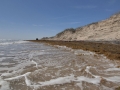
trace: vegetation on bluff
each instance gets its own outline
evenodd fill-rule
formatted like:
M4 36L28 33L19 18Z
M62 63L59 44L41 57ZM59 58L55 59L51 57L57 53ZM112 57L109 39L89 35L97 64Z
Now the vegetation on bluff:
M71 28L67 28L69 29L66 29L63 31L57 34L56 36L59 37L65 33L65 32L69 32L73 34L74 32L75 34L75 29Z

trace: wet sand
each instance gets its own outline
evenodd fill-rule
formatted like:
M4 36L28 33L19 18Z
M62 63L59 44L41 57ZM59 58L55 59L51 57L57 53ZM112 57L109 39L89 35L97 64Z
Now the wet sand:
M1 79L3 79L2 83L8 85L9 85L11 90L114 90L120 87L120 61L118 60L113 60L107 59L104 55L100 54L97 54L93 52L81 50L79 49L72 49L65 46L60 46L57 44L55 45L54 43L54 48L56 48L65 52L70 52L69 57L75 57L72 59L64 56L62 57L67 59L62 61L62 58L59 62L58 59L57 61L58 57L54 57L55 59L49 62L52 64L50 66L46 64L47 62L43 61L42 63L38 63L34 60L34 56L31 60L32 64L26 67L20 72L14 72L4 75L3 74ZM40 55L41 59L43 57L44 59L44 56ZM62 64L57 64L57 63L61 63ZM36 57L39 58L39 57L40 56ZM73 56L71 55L74 54Z
M96 41L59 41L45 40L28 40L32 42L45 43L52 45L56 45L65 46L69 47L73 49L81 49L86 51L90 51L94 52L98 54L103 54L108 58L112 60L120 60L120 42L116 41L103 41L105 42L100 41L94 42Z
M5 77L3 78L8 78L5 80L9 81L10 85L12 90L18 90L19 87L20 89L21 90L113 90L119 86L120 84L120 68L117 67L120 65L120 62L116 61L111 61L105 58L104 56L95 54L93 53L89 54L89 52L83 51L79 51L79 52L81 55L77 57L77 59L70 61L67 63L63 65L57 66L46 66L42 65L37 67L36 64L31 65L33 66L27 67L26 67L24 71L20 73L22 74L18 76L13 76ZM78 52L77 50L76 52Z
M112 58L112 60L108 59L104 56L105 54L98 51L95 53L87 51L80 50L79 51L79 47L72 45L67 45L74 42L69 42L65 43L61 42L45 41L31 41L34 42L42 42L46 43L50 45L53 45L58 48L62 48L60 47L61 45L64 46L71 47L74 49L66 48L66 47L63 49L73 52L73 54L76 54L78 59L73 60L64 65L60 67L55 66L53 67L46 67L42 66L42 69L38 69L35 71L40 73L35 76L35 72L32 72L29 76L29 80L38 83L36 82L41 81L38 86L36 84L37 90L49 90L47 89L54 90L92 90L115 90L113 89L119 90L117 89L120 85L120 62L118 57L117 60L116 60ZM84 48L84 50L89 50L88 48ZM99 46L98 44L97 44L99 48L101 44L100 42ZM116 48L120 48L118 44ZM119 53L119 49L114 49L118 51ZM106 51L111 51L107 49L106 49ZM114 47L112 48L115 48L115 46L113 45ZM86 45L85 42L84 45ZM103 45L103 46L107 46L105 45ZM94 48L93 52L95 50ZM95 46L96 48L96 43ZM108 44L107 45L109 47ZM59 44L60 46L58 46ZM111 44L110 46L112 46ZM78 50L76 50L77 48ZM91 49L90 51L92 51ZM61 76L61 80L60 78ZM100 54L97 54L98 53ZM60 83L61 82L63 83Z

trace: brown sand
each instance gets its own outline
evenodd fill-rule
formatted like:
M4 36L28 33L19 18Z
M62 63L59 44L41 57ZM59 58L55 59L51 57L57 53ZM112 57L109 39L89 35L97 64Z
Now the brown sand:
M34 42L46 43L52 45L56 45L65 46L69 47L73 49L81 49L94 52L98 54L103 54L108 58L112 60L120 60L120 44L114 44L107 42L101 43L103 42L92 42L88 41L90 42L86 41L58 41L44 40L28 40Z
M60 70L60 75L59 77L64 77L62 76L68 75L72 73L74 73L75 77L83 75L85 76L92 77L94 77L84 71L86 67L86 66L82 67L82 69L83 70L79 71L79 67L76 66L76 63L79 64L81 63L81 61L87 63L87 67L88 65L91 66L97 66L101 71L104 70L104 62L98 62L104 57L100 55L96 55L99 54L103 54L109 58L109 59L114 60L120 60L120 45L118 44L105 43L97 42L91 42L79 41L81 42L73 41L54 41L38 40L28 40L30 41L40 43L45 43L51 45L56 45L65 46L69 47L73 49L81 49L94 52L97 53L98 54L92 55L91 54L91 59L90 56L83 55L79 55L80 57L80 61L76 61L74 59L71 63L70 61L70 66L65 66L59 69L50 67L46 70L48 71L43 71L42 74L38 74L36 79L34 76L34 73L33 75L31 74L29 78L30 79L32 79L34 81L44 81L44 79L39 77L41 77L41 76L45 78L45 80L49 81L52 78L50 77L45 77L44 74L49 73L52 75L50 76L54 76L53 79L58 77L55 75L55 71L56 72ZM41 89L39 88L38 90L48 90L48 87L51 90L61 90L62 87L66 89L64 90L81 90L81 88L77 86L75 86L76 82L70 82L72 83L62 85L48 86L42 87ZM102 76L108 76L110 75L105 75L102 71L102 73L95 72L97 71L94 69L90 69L91 73L95 75L100 75L101 77L101 81L101 85L104 85L110 88L114 86L119 88L114 89L116 90L120 90L119 86L119 82L117 85L115 83L107 81L106 80L102 78ZM85 87L87 87L83 89L85 90L98 90L99 88L95 85L93 85L89 83L84 82L82 83L83 85L81 86ZM120 66L120 62L118 61L116 61L118 65L117 66L118 69ZM98 61L95 60L97 59ZM64 69L67 68L66 70ZM118 72L113 72L116 73ZM93 62L90 62L91 61ZM114 64L114 61L113 62Z

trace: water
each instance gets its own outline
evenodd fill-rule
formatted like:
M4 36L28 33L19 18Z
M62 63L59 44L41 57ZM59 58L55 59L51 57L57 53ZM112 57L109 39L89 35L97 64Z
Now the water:
M120 69L119 67L120 63L116 61L111 61L107 59L102 55L97 55L94 53L86 51L80 50L73 50L69 48L61 46L52 46L43 44L24 41L12 40L0 40L0 90L89 90L113 90L120 85Z

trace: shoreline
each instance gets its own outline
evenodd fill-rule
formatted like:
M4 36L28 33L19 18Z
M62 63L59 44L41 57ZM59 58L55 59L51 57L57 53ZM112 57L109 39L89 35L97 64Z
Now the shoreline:
M20 88L20 90L27 90L27 89L31 90L35 89L36 90L59 90L64 89L68 90L71 89L80 90L86 89L95 90L119 90L120 86L120 62L116 60L110 60L106 58L103 54L97 54L88 50L86 51L78 48L83 44L84 47L86 45L90 47L90 43L81 41L79 42L61 41L49 41L33 40L29 40L27 44L26 45L22 44L19 45L21 45L19 51L14 52L17 54L13 53L15 57L14 57L13 61L16 61L16 66L12 65L10 69L6 68L6 63L2 63L5 67L3 70L8 70L1 74L2 79L1 80L7 84L8 88L13 88L11 89L16 90ZM6 87L6 85L2 84L0 84L1 87ZM15 47L14 50L17 50L17 47ZM70 48L72 47L76 49L74 49ZM62 45L64 46L60 46L60 44Z
M46 43L51 45L55 45L66 46L73 49L81 49L86 51L90 51L94 52L98 54L104 54L108 59L113 60L120 60L120 44L116 44L107 42L100 42L86 41L61 41L47 40L27 40L27 41L39 43Z

